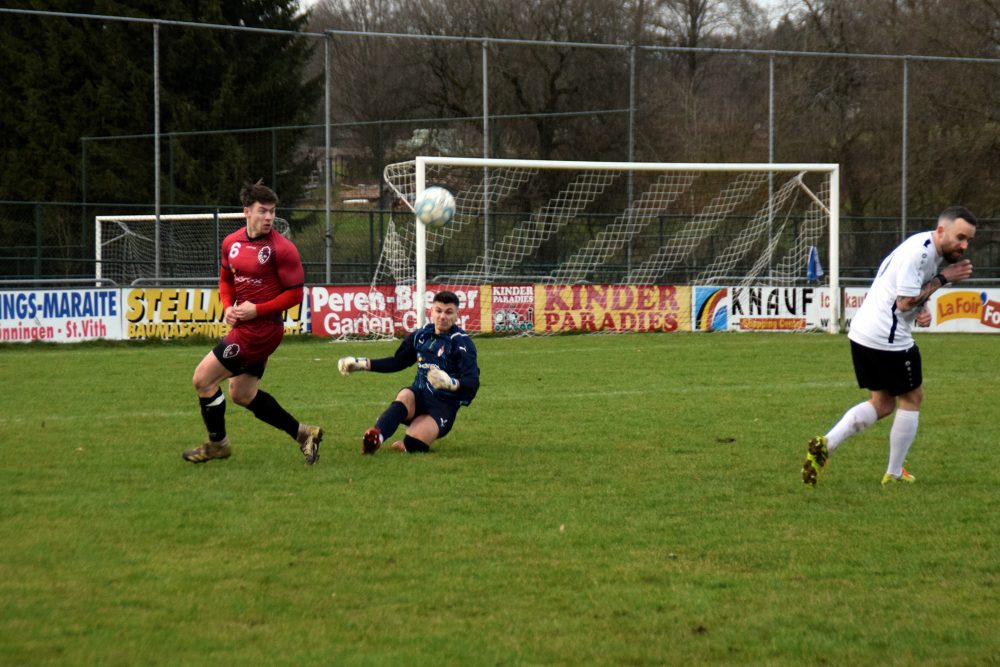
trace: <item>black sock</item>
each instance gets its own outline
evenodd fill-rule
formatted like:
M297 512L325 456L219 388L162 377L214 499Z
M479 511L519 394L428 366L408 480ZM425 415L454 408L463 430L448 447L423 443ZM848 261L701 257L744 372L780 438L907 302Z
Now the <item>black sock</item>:
M421 440L408 435L406 435L403 442L407 453L427 453L431 451L429 446Z
M384 440L388 439L397 429L399 425L407 417L407 408L401 401L393 401L377 420L375 425L381 433Z
M256 396L246 407L259 419L270 425L289 434L293 439L297 439L299 423L294 417L284 410L272 396L259 389Z
M217 392L211 398L199 397L202 417L208 431L208 436L211 441L219 442L226 438L225 415L226 403L225 398L221 389L217 389Z

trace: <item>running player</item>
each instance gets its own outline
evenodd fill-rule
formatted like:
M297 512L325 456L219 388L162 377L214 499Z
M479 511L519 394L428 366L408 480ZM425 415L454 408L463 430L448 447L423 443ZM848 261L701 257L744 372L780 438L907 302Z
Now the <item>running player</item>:
M219 288L225 322L233 328L201 361L194 372L193 385L198 395L203 419L208 431L208 442L183 452L183 458L195 464L231 456L231 445L226 432L225 419L226 401L220 386L222 380L229 379L229 395L234 402L247 408L259 419L285 432L296 441L307 463L312 465L319 459L319 445L323 436L322 428L301 423L282 408L272 396L258 387L269 357L279 345L284 335L283 311L301 303L303 297L304 271L296 245L272 229L278 199L274 191L259 182L245 186L240 194L247 226L227 236L223 241Z
M846 439L861 432L882 418L896 412L890 434L888 465L882 479L883 485L916 480L903 466L909 449L917 434L919 411L923 395L920 353L911 336L911 325L929 326L932 314L924 307L931 294L945 285L967 279L972 275L972 263L961 258L975 234L977 221L973 214L964 207L954 206L945 209L939 216L935 230L916 234L908 238L884 259L861 307L851 323L849 334L854 367L859 387L871 390L871 398L852 407L825 436L817 436L810 441L802 470L803 482L814 486L820 471L836 448ZM949 266L937 271L943 259L949 262Z
M459 407L470 404L479 389L479 372L476 347L466 332L457 326L459 299L454 292L442 291L434 295L431 311L431 322L408 335L402 342L392 357L369 359L362 357L343 357L338 362L339 371L345 376L357 371L395 372L417 364L417 373L412 385L400 390L394 400L362 437L362 454L374 454L386 438L391 437L401 423L407 425L403 440L393 443L392 448L409 453L422 453L430 451L430 445L436 440L444 437L453 427Z

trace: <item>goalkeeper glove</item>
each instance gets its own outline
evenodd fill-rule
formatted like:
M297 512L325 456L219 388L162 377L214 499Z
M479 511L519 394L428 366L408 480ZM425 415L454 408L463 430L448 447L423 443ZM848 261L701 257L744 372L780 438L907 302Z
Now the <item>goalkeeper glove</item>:
M457 391L459 387L459 381L453 378L436 366L432 366L428 371L427 376L428 381L434 388L451 391Z
M346 376L353 372L368 370L368 359L364 357L344 357L339 359L338 364L338 368L341 374Z

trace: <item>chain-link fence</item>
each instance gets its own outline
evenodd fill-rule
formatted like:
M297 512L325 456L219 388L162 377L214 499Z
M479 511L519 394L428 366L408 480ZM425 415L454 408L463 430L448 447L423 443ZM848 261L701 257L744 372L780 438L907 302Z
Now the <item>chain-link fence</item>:
M845 280L869 278L886 250L907 234L932 226L935 212L950 203L966 203L988 223L1000 213L995 146L1000 144L994 86L1000 60L664 47L327 31L229 25L1 9L9 44L0 51L0 81L25 95L4 114L5 168L0 184L0 281L74 280L94 276L94 216L114 214L165 214L240 210L235 196L244 181L261 177L281 195L280 214L288 220L312 282L367 283L380 252L389 206L381 179L383 165L422 154L660 162L837 162L842 174L841 270ZM983 224L970 252L979 278L1000 280L1000 245L991 224Z

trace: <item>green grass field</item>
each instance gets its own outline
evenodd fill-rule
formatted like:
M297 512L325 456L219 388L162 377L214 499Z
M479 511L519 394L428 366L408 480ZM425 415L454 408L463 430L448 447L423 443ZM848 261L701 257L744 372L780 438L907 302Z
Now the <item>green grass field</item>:
M846 338L826 335L676 334L478 340L483 380L480 396L431 455L359 454L360 435L413 374L339 376L339 355L389 355L395 344L285 340L261 383L298 417L328 429L318 465L307 468L293 442L230 402L227 415L234 457L197 466L182 462L180 452L205 438L189 376L211 343L114 346L0 348L0 664L135 665L382 665L995 664L1000 662L1000 520L996 463L998 339L988 336L922 335L926 393L918 438L906 463L917 484L882 489L889 419L842 445L813 490L798 475L808 437L825 431L864 394L855 387Z

